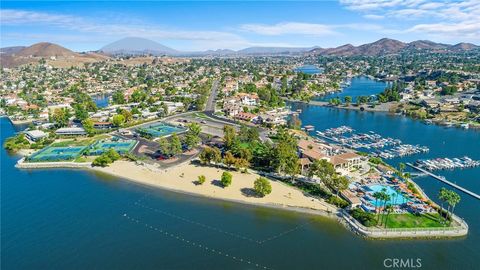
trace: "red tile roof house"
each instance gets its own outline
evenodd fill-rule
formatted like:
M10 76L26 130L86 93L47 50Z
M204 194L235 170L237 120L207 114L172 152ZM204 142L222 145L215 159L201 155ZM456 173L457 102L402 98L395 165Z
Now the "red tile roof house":
M240 112L234 116L236 117L234 118L245 121L250 122L259 116L256 115L251 113L245 112Z

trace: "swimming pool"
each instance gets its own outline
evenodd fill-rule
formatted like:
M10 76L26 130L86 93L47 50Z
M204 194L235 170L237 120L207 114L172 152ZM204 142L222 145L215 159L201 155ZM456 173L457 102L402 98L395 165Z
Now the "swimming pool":
M404 196L399 192L395 190L392 186L379 184L374 185L366 186L367 191L371 191L368 200L371 203L375 206L383 206L383 202L379 201L376 201L373 197L373 193L377 192L381 192L385 187L386 191L385 191L389 196L390 194L390 199L391 200L387 201L387 205L399 205L405 203L409 201L409 199Z

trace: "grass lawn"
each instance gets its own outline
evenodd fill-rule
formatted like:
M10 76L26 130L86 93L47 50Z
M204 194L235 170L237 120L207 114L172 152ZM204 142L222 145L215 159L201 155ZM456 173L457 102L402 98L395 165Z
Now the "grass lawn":
M198 118L205 119L210 119L203 113L194 113L193 115Z
M426 214L416 215L409 213L404 214L390 214L388 218L387 224L387 228L422 228L441 227L446 226L438 221L440 216L438 213L432 214ZM383 223L380 227L384 227ZM384 216L382 215L381 219Z
M56 147L60 147L77 146L84 146L89 145L92 141L87 139L85 140L69 140L57 142L52 143L51 146Z

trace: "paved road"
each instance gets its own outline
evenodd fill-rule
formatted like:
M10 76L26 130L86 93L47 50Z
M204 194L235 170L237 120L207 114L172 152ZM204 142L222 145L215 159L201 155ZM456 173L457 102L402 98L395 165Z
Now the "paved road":
M212 84L212 86L210 94L206 103L205 110L205 112L214 112L215 110L215 103L217 95L219 85L219 81L217 78Z

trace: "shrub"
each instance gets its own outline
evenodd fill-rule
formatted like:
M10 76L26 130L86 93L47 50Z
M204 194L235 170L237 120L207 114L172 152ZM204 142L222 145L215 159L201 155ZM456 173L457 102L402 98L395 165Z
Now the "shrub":
M229 187L227 186L231 185L233 176L228 172L223 172L221 178L221 184L225 187Z
M96 166L105 167L109 165L112 161L107 155L103 154L102 155L97 157L92 163L92 166Z
M272 189L270 182L265 178L264 177L260 177L256 179L254 183L254 189L256 193L262 197L271 193Z
M341 208L345 208L345 207L349 206L349 203L343 199L337 196L331 195L326 201L329 203Z
M364 225L368 227L375 226L377 225L377 222L374 214L370 213L368 213L359 208L355 208L351 210L350 213L352 216L354 218Z
M207 178L203 175L199 175L198 178L197 182L201 185L204 183L205 183L206 179Z

